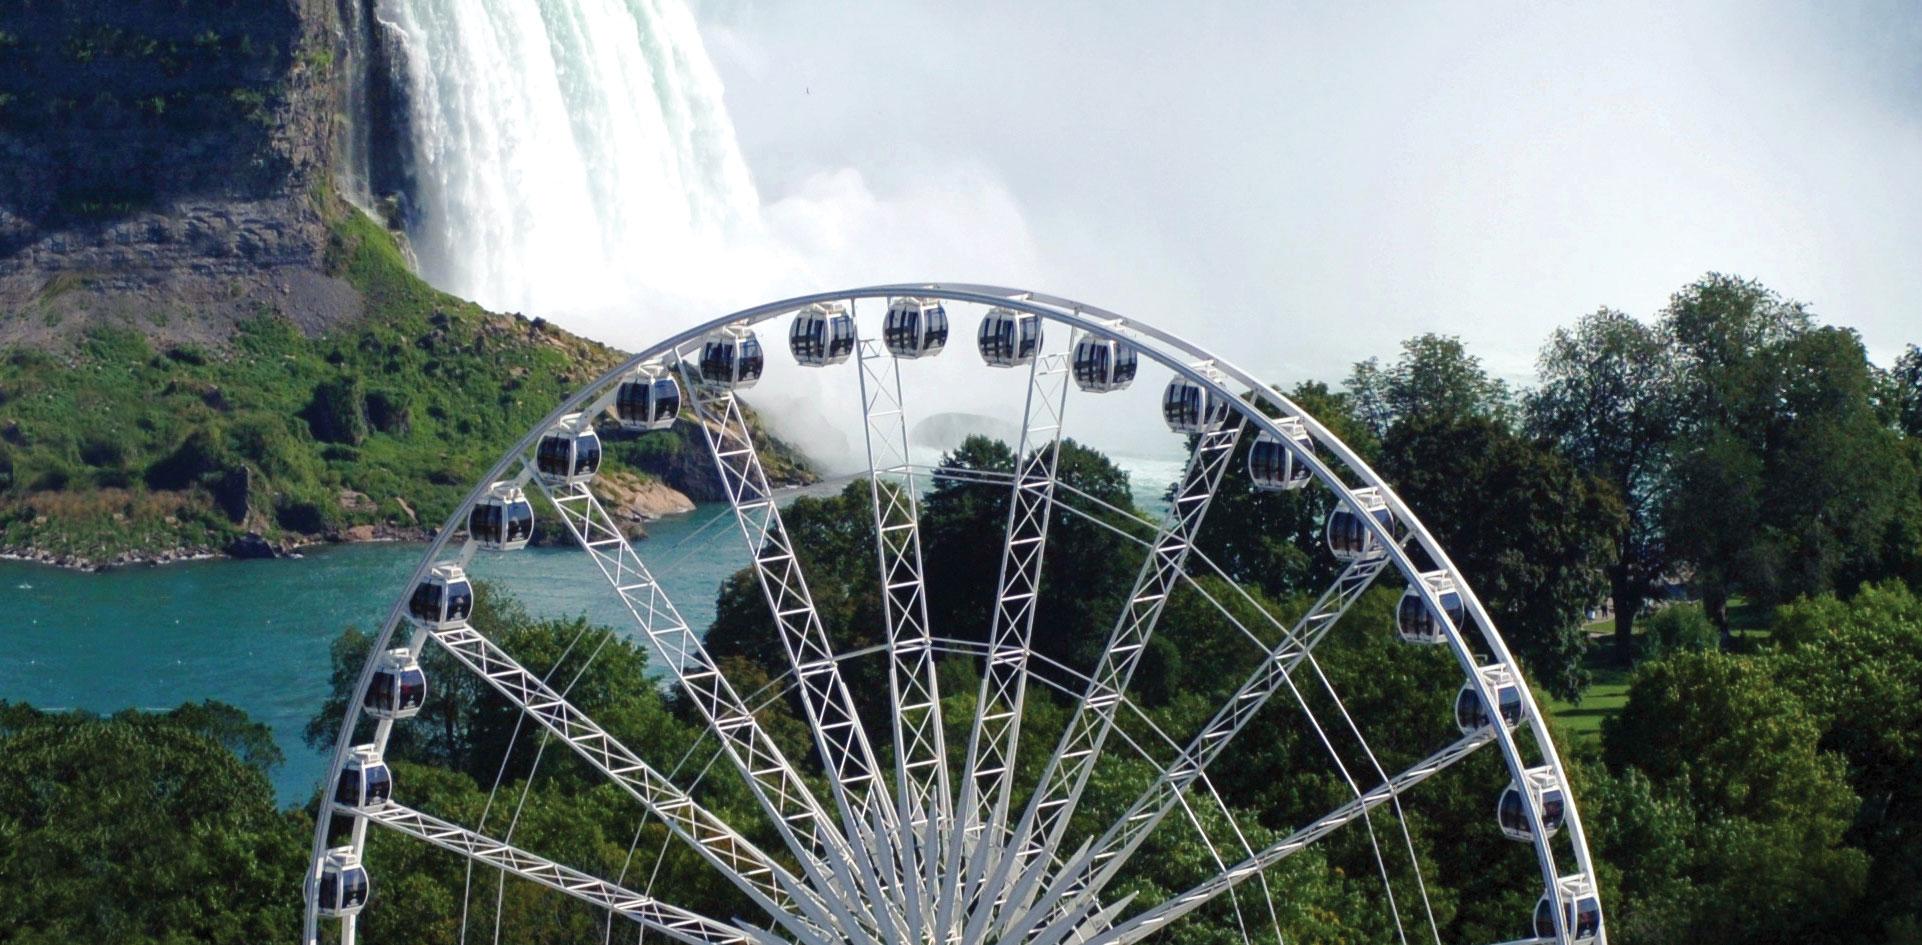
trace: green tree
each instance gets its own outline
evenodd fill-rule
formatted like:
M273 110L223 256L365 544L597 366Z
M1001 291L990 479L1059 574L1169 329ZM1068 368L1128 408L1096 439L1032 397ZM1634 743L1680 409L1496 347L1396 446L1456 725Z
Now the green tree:
M1550 439L1579 469L1610 484L1622 502L1624 514L1614 537L1615 560L1608 570L1618 657L1625 663L1633 657L1633 626L1654 582L1662 576L1667 563L1657 513L1670 446L1681 418L1682 404L1670 353L1660 331L1625 314L1604 308L1552 333L1537 361L1541 385L1527 396L1527 425L1532 434Z
M1372 428L1378 438L1385 439L1395 423L1418 417L1485 418L1507 423L1513 410L1511 394L1505 383L1490 376L1477 357L1468 354L1459 337L1427 333L1403 341L1401 357L1385 368L1374 358L1356 364L1346 384L1355 399L1357 415Z
M260 732L246 732L230 707L206 704L163 715L124 713L111 719L7 710L8 723L0 732L0 888L0 928L8 942L250 943L283 939L299 923L298 891L305 868L304 826L296 816L276 811L271 787L262 771L240 760L202 728L256 743Z
M1657 658L1678 652L1701 651L1714 648L1718 642L1716 627L1708 619L1702 607L1696 604L1680 603L1657 610L1646 619L1646 633L1642 646L1644 657Z
M1863 801L1849 836L1874 859L1874 874L1884 893L1865 901L1865 933L1922 920L1922 817L1922 597L1898 581L1863 588L1847 601L1831 595L1796 602L1778 611L1770 637L1782 656L1775 663L1783 683L1801 696L1823 727L1822 745L1847 759L1849 782Z
M1876 375L1857 336L1849 330L1814 326L1802 305L1784 301L1754 282L1711 274L1674 296L1663 323L1679 353L1686 404L1675 475L1663 511L1663 528L1677 557L1693 565L1711 618L1727 632L1726 599L1735 592L1774 603L1879 577L1905 554L1891 543L1915 517L1916 462L1878 415Z
M1893 421L1910 438L1922 438L1922 346L1910 344L1888 373Z
M1581 629L1585 613L1601 597L1603 569L1612 562L1612 540L1624 517L1620 504L1606 484L1580 471L1547 446L1526 440L1490 418L1421 419L1399 422L1384 445L1383 471L1472 585L1504 637L1527 664L1534 679L1562 698L1576 697L1588 683L1582 659L1586 643Z
M1099 525L1065 511L1068 504L1107 522L1119 524L1135 511L1127 474L1099 452L1064 439L1056 470L1060 481L1124 512L1119 516L1060 490L1050 522L1035 619L1034 644L1040 654L1078 666L1091 665L1131 588L1142 554ZM930 580L928 589L931 621L939 633L975 640L987 640L1001 571L1002 539L1008 528L1010 485L941 478L936 481L922 505L922 541ZM1003 443L972 436L942 460L941 470L961 477L979 473L1010 474L1014 468L1014 452Z
M1766 660L1711 652L1682 654L1638 668L1623 713L1603 724L1604 754L1616 772L1640 774L1653 786L1635 804L1652 796L1670 798L1689 814L1655 809L1642 816L1658 818L1664 829L1687 830L1680 874L1652 884L1632 872L1637 869L1673 870L1649 860L1647 851L1628 848L1624 884L1660 900L1676 912L1665 930L1648 941L1736 942L1769 941L1856 941L1845 931L1867 887L1868 858L1844 842L1859 802L1846 780L1844 758L1822 748L1822 724ZM1691 890L1674 888L1682 877Z

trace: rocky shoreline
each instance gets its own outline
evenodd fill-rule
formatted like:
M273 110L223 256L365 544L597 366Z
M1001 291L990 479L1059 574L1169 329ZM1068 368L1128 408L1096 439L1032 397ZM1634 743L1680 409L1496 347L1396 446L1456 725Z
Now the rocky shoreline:
M183 562L219 559L245 560L296 557L306 548L334 545L391 542L427 542L433 539L436 530L428 527L364 524L322 534L285 536L271 539L258 532L243 533L223 548L189 547L129 550L103 560L27 547L0 548L0 561L18 561L83 572L99 572L122 568L163 565ZM638 540L646 537L645 524L667 516L691 513L697 506L686 494L660 481L628 473L611 471L596 482L596 492L628 538ZM566 540L560 532L538 527L534 545L550 544Z

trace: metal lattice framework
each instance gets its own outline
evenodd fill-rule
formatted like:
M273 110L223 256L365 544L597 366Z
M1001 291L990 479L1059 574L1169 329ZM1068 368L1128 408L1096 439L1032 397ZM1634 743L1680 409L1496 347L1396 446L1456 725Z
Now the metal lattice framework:
M356 941L359 909L323 900L342 886L341 862L357 863L371 826L450 852L492 875L541 886L605 912L610 942L619 923L685 943L919 945L1127 945L1213 903L1246 941L1286 940L1266 870L1344 829L1366 841L1397 937L1442 939L1404 810L1423 783L1491 746L1513 784L1561 793L1555 820L1532 799L1504 830L1532 846L1544 897L1520 942L1606 942L1585 835L1558 753L1518 666L1463 574L1389 486L1321 423L1256 377L1167 332L1089 305L1033 292L980 285L896 284L802 296L737 312L664 339L575 393L497 462L440 530L379 632L375 652L437 650L519 712L528 732L574 756L725 881L757 912L707 917L594 874L486 832L407 807L403 796L350 802L332 788L371 752L380 756L397 721L349 699L316 826L303 941ZM811 593L734 376L706 367L715 339L744 339L756 324L829 306L858 320L861 302L905 300L925 320L935 304L1058 327L1015 359L1028 386L1010 471L919 465L910 455L911 358L940 350L909 351L891 312L886 337L854 338L852 382L860 397L880 618L873 646L838 652ZM735 824L711 807L683 765L623 742L570 700L570 685L522 664L484 624L406 620L416 586L483 551L469 513L508 486L532 490L632 619L617 631L646 644L704 727L708 766L733 771L752 796L760 821ZM689 625L583 475L548 475L542 438L613 410L623 380L661 365L681 382L680 421L699 431L786 664L779 678L744 696ZM1391 571L1433 619L1463 681L1463 704L1497 708L1443 738L1415 762L1390 771L1316 655L1342 617ZM1332 582L1294 619L1231 580L1198 543L1217 495L1250 486L1230 468L1257 438L1287 444L1319 502L1345 517L1354 542ZM1214 410L1186 425L1188 459L1157 522L1065 482L1061 462L1069 401L1125 386L1131 377L1087 381L1126 351L1165 371ZM963 640L932 624L921 530L923 489L935 482L1006 493L1007 514L997 580L983 601L987 639ZM1248 830L1209 772L1224 755L1248 748L1247 730L1298 714L1350 797L1291 830ZM1172 599L1185 594L1232 629L1247 653L1247 676L1195 732L1170 732L1132 691ZM1142 562L1096 658L1080 668L1043 652L1035 640L1042 601L1075 587L1043 587L1047 558L1050 528L1063 520L1089 524ZM1205 850L1213 872L1184 891L1145 902L1118 882L1157 831L1183 831ZM1097 816L1082 803L1105 758L1151 770L1137 797L1116 815ZM768 705L788 701L811 736L808 757L791 756L762 722ZM1036 682L1065 721L1057 737L1021 739ZM971 713L959 718L962 693L941 693L945 662L962 660L977 677ZM846 665L867 657L886 660L885 691L853 691ZM356 692L369 692L379 669L370 659ZM1110 360L1081 363L1084 347Z

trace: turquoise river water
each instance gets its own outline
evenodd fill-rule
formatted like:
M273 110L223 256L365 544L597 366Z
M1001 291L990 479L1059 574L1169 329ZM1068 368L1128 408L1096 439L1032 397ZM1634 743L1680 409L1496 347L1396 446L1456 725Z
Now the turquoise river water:
M301 558L252 561L210 560L88 574L17 562L0 562L0 699L51 709L82 709L108 713L125 708L162 709L207 698L232 703L271 727L287 761L272 773L282 803L304 801L323 773L324 759L302 742L301 730L326 698L329 645L345 627L377 628L426 546L394 543L313 548ZM739 535L725 506L705 506L693 514L655 521L640 549L691 626L703 629L711 620L718 583L746 562ZM587 557L571 549L532 548L508 556L481 554L472 569L477 576L504 584L537 615L582 615L611 626L625 626L628 616Z
M271 727L287 761L272 773L282 804L304 802L324 773L324 759L302 741L302 729L326 698L330 644L346 626L376 629L426 546L397 543L312 548L302 558L252 561L209 560L91 574L0 560L0 699L51 709L83 709L107 714L124 708L163 709L208 698L233 704ZM739 532L725 506L710 506L652 523L639 551L691 626L702 630L711 622L718 585L747 562ZM573 549L532 548L506 555L481 554L471 570L506 587L534 613L549 616L585 615L600 624L626 627L629 617L588 558ZM1159 508L1161 489L1179 472L1180 462L1139 461L1128 464L1137 498L1144 508Z

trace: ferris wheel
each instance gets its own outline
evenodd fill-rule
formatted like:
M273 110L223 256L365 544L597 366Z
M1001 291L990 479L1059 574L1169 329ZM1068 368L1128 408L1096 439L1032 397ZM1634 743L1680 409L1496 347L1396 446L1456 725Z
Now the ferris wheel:
M1243 940L1284 939L1264 877L1280 863L1343 831L1367 837L1400 941L1441 940L1403 811L1430 779L1489 749L1508 785L1477 804L1477 815L1534 854L1541 897L1514 919L1515 943L1606 943L1598 889L1570 784L1539 707L1479 598L1406 504L1330 429L1256 377L1168 332L1090 305L1034 292L982 285L897 284L815 294L758 306L696 326L653 345L572 395L496 462L450 518L398 596L345 712L320 807L306 894L305 941L355 940L357 920L379 883L362 861L369 830L389 831L589 904L643 934L689 943L919 945L1123 945L1147 939L1193 911L1229 902ZM632 801L754 907L740 915L706 915L566 862L565 851L537 851L410 807L385 758L390 733L435 696L420 660L433 647ZM703 724L715 758L744 781L761 818L751 827L710 810L673 760L621 742L474 620L473 558L510 553L529 543L538 500L555 515L632 622L618 631L644 644ZM785 658L786 675L754 690L729 677L590 488L602 462L602 423L637 432L694 424L711 460ZM883 644L841 652L827 633L738 395L770 369L765 329L785 327L796 366L836 371L860 394ZM1042 586L1051 521L1120 512L1061 476L1064 421L1074 401L1126 389L1144 372L1168 375L1158 419L1189 448L1163 515L1110 531L1141 549L1140 569L1091 666L1069 666L1036 647L1036 602L1074 589ZM1011 472L971 472L976 487L1006 490L1006 519L997 587L983 598L988 639L963 639L931 624L919 516L925 487L950 471L909 459L911 361L944 354L953 325L976 316L981 381L1026 387ZM1317 645L1377 582L1404 587L1393 624L1377 631L1452 656L1460 679L1452 718L1434 719L1433 748L1409 765L1384 766L1317 661ZM1312 553L1331 557L1337 576L1292 620L1248 597L1229 607L1212 595L1236 593L1197 540L1215 497L1231 489L1280 494L1324 490L1328 512ZM1296 708L1326 744L1334 730L1351 734L1367 763L1346 764L1329 748L1348 797L1288 831L1244 832L1221 799L1210 766L1259 742L1258 714ZM1195 732L1170 732L1146 723L1131 687L1170 598L1198 592L1249 642L1248 673ZM1193 831L1213 864L1204 880L1154 903L1115 893L1116 880L1157 831ZM1148 765L1153 777L1121 814L1091 825L1081 805L1098 764L1111 753ZM785 750L757 715L769 690L796 707L812 738L807 753ZM1023 739L1024 705L1052 699L1066 719L1059 734ZM845 670L855 659L885 662L885 690L854 692ZM941 693L941 666L957 659L976 669L972 693ZM1390 854L1404 842L1418 898L1388 878ZM1199 811L1211 803L1230 820L1229 840L1202 828ZM1303 691L1322 687L1319 715Z

